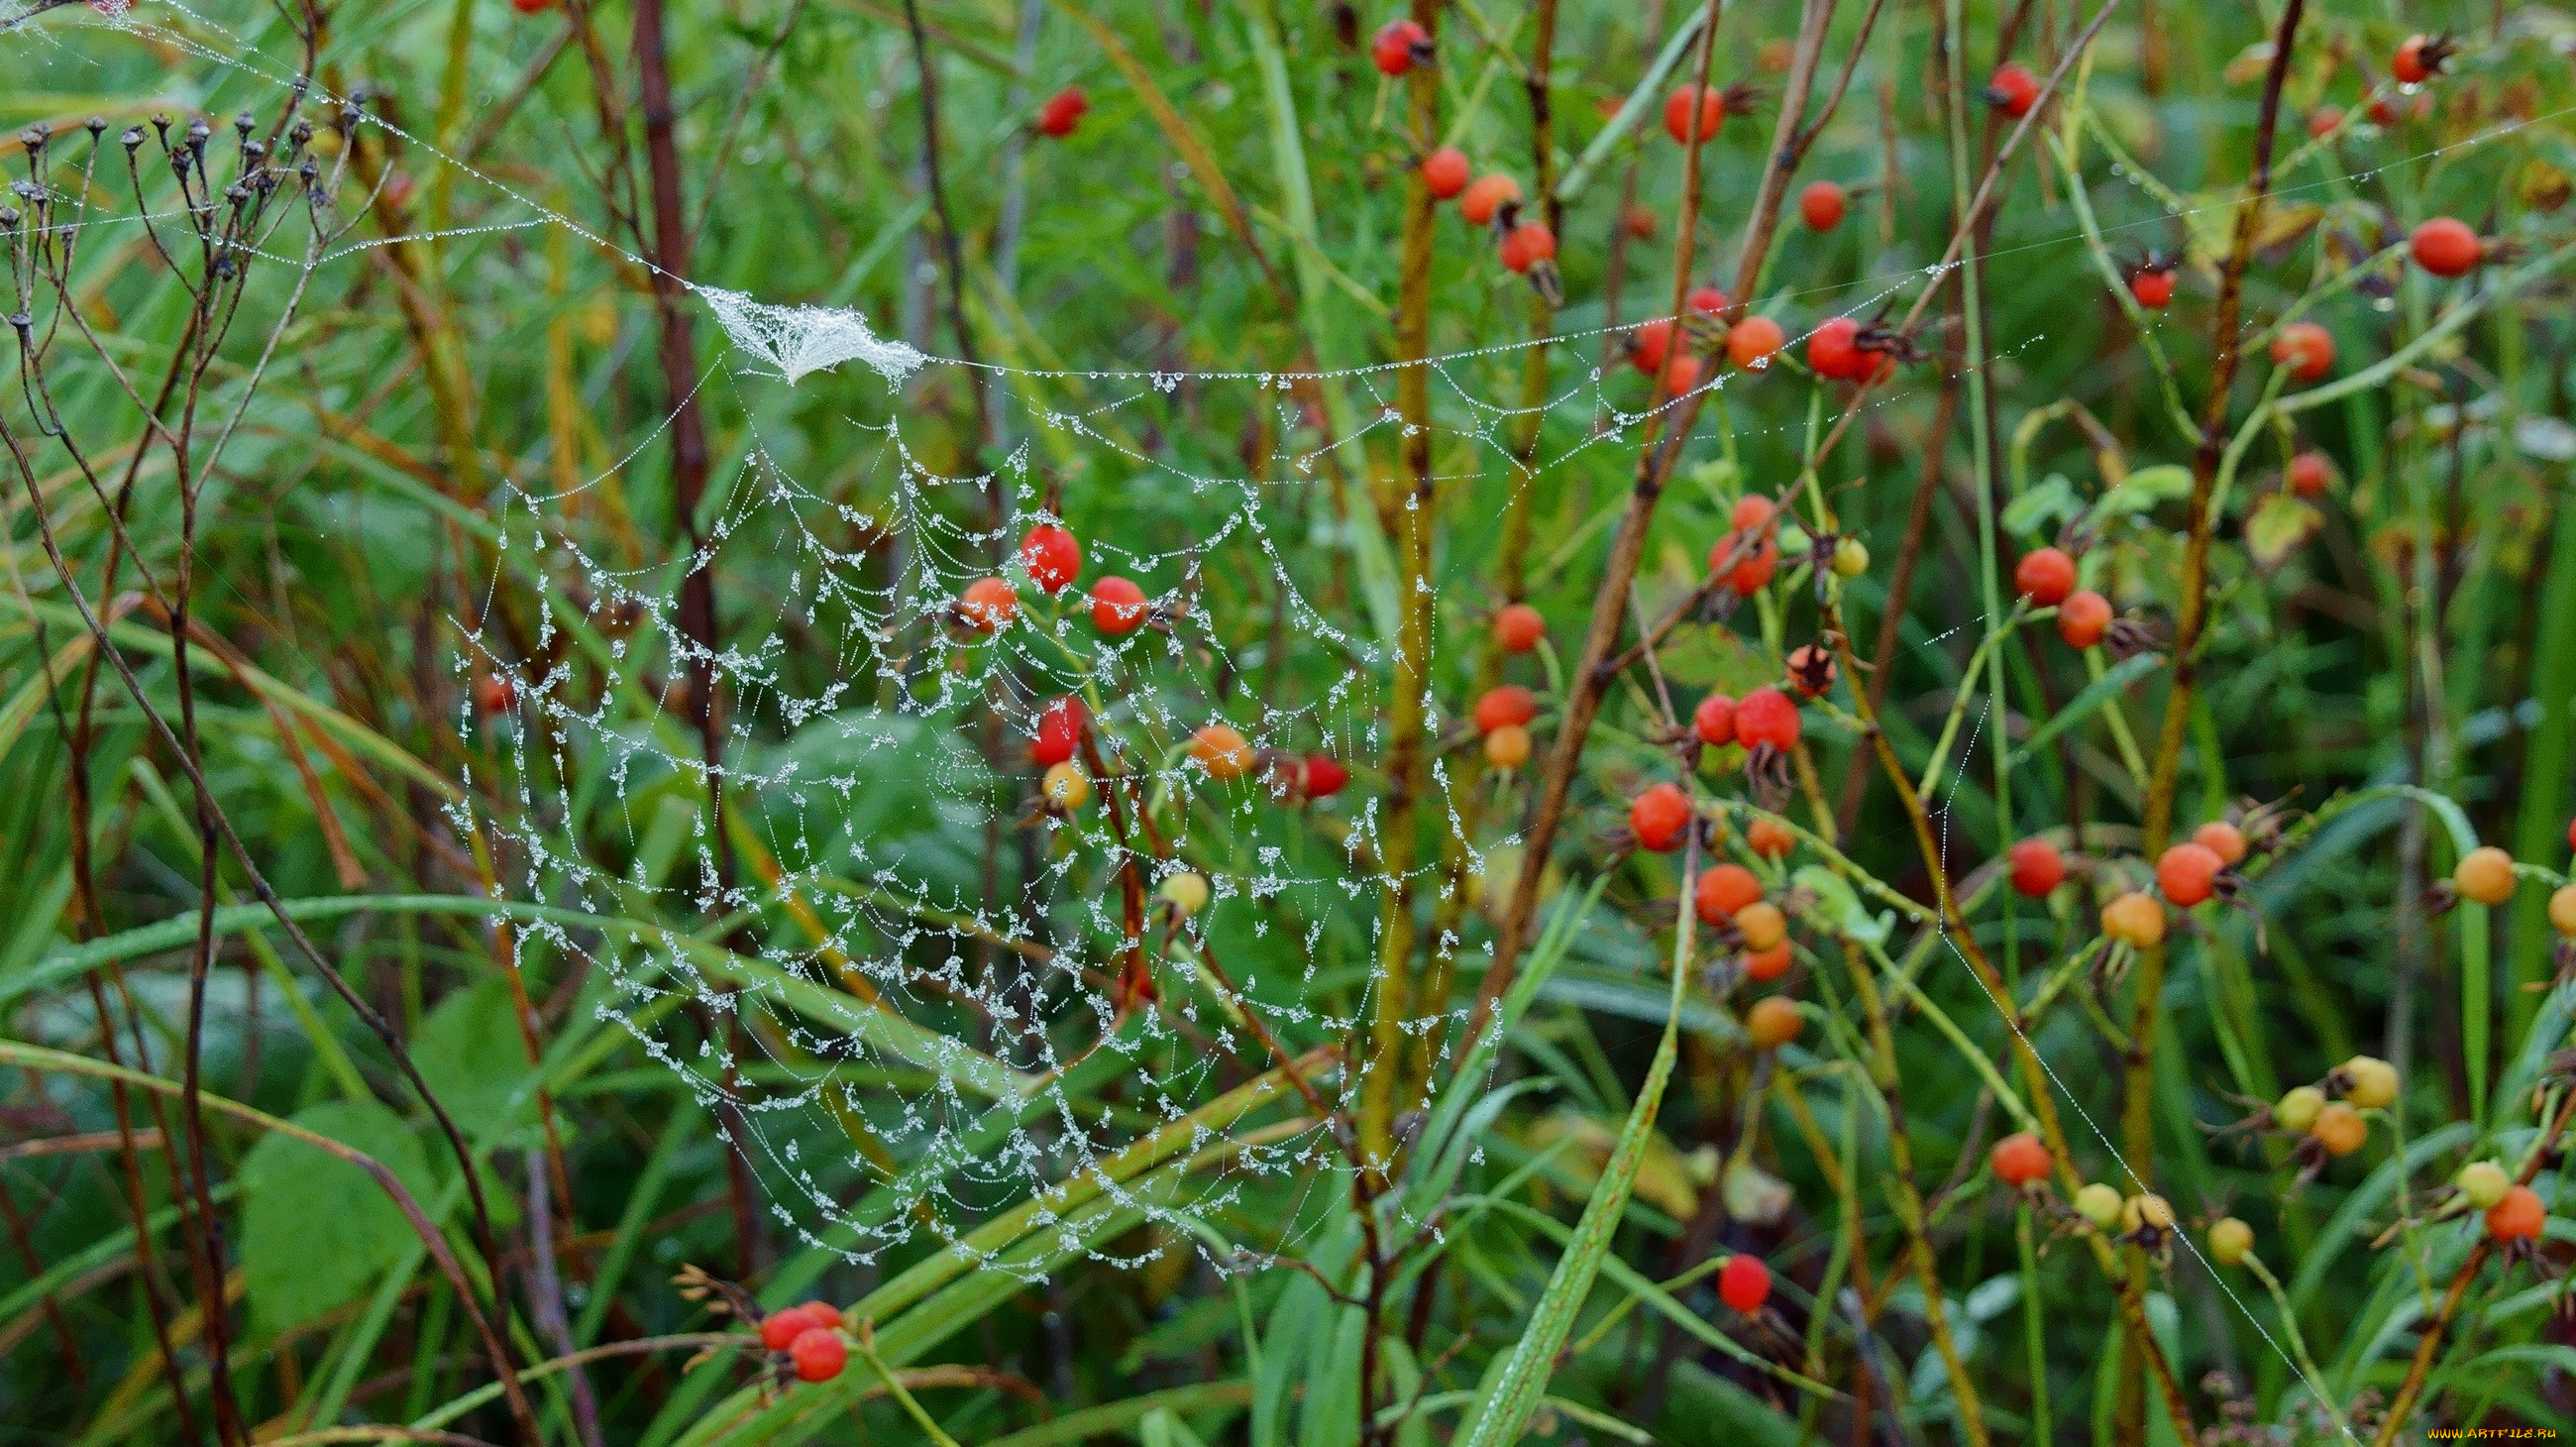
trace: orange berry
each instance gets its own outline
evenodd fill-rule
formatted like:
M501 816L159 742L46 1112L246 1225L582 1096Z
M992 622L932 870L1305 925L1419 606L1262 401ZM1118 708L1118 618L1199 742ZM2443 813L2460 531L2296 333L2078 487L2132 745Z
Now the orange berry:
M965 589L960 601L959 613L967 628L980 633L992 633L1012 622L1017 616L1016 591L1005 578L987 577L976 580Z
M2368 1127L2366 1119L2349 1104L2341 1101L2330 1101L2320 1109L2308 1132L2330 1156L2343 1157L2360 1150L2367 1143Z
M1653 852L1669 852L1680 847L1686 830L1693 818L1692 806L1681 789L1671 783L1659 783L1641 793L1632 803L1629 813L1630 829L1640 847Z
M2081 590L2071 594L2059 605L2056 626L2062 640L2071 647L2090 648L2098 644L2107 632L2112 616L2110 604L2103 595L2092 590Z
M1694 891L1696 912L1701 922L1714 926L1725 924L1737 911L1763 899L1764 890L1759 878L1742 866L1731 863L1721 863L1701 873L1696 881Z
M2037 1135L2023 1131L2006 1137L1994 1146L1990 1155L1993 1172L1998 1179L2014 1189L2024 1189L2048 1179L2053 1164L2049 1151Z
M1789 944L1784 941L1768 949L1744 953L1740 958L1747 978L1758 983L1765 983L1778 979L1787 972L1793 962L1793 954Z
M2141 891L2133 891L2111 900L2102 910L2101 919L2104 933L2114 940L2138 948L2149 948L2161 942L2167 929L2163 905L2152 896Z
M1194 734L1187 748L1189 757L1199 763L1211 778L1220 783L1239 779L1250 772L1254 763L1254 751L1241 733L1229 724L1219 722L1205 725Z
M2314 381L2326 375L2332 368L2337 352L2331 333L2316 323L2301 321L2284 326L2270 345L2270 355L2275 365L2288 368L2298 381Z
M2507 903L2515 894L2516 882L2512 858L2505 850L2491 846L2481 846L2464 855L2456 866L2452 878L2453 886L2461 897L2483 905L2493 906Z
M1505 652L1516 654L1532 651L1545 635L1546 627L1544 619L1535 608L1523 603L1516 603L1507 606L1496 615L1494 626L1495 639Z
M2036 607L2056 607L2073 593L2078 573L2073 558L2063 551L2053 547L2041 547L2023 555L2014 566L2014 584L2019 594L2029 598Z
M1504 205L1517 203L1523 198L1521 189L1512 177L1498 173L1490 173L1477 179L1465 190L1460 201L1461 217L1471 225L1482 226L1490 224Z
M1785 996L1771 995L1756 1001L1748 1011L1744 1022L1747 1033L1756 1049L1765 1051L1774 1050L1796 1039L1803 1029L1803 1016L1796 1004Z
M2546 1206L2536 1191L2526 1184L2515 1184L2508 1189L2503 1198L2486 1212L2485 1219L2490 1236L2500 1242L2536 1240L2543 1234L2547 1213Z
M1487 731L1483 741L1483 753L1489 764L1504 770L1516 770L1528 762L1533 750L1532 738L1527 729L1518 725L1506 724Z
M1779 324L1768 317L1752 316L1740 320L1729 330L1726 345L1730 360L1739 368L1756 369L1767 367L1771 358L1785 346L1785 335Z
M1735 927L1742 936L1747 948L1758 951L1774 948L1785 941L1787 928L1786 917L1778 907L1764 900L1756 900L1735 911L1733 916Z
M2218 856L2223 864L2231 868L2242 862L2248 851L2248 844L2243 832L2236 826L2223 820L2214 820L2203 824L2194 831L2193 840Z
M2225 869L2225 862L2217 852L2196 841L2187 841L2168 848L2159 860L2156 871L2158 883L2167 900L2177 907L2189 909L2207 900L2213 895L2216 878Z

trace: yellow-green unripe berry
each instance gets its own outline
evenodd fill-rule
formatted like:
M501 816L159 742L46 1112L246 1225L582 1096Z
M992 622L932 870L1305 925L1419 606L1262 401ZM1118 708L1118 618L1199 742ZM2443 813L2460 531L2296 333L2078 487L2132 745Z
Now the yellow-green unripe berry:
M1177 913L1185 917L1194 915L1206 906L1210 897L1210 886L1205 877L1193 872L1181 872L1168 877L1159 885L1158 896L1164 901L1172 905Z
M2298 1086L2284 1094L2274 1108L2275 1122L2283 1129L2303 1135L2310 1129L2326 1102L2323 1092L2315 1086Z
M2343 1065L2339 1072L2347 1083L2344 1093L2346 1099L2357 1109L2383 1109L2397 1101L2400 1077L2395 1067L2386 1061L2364 1055L2357 1055Z
M2207 1242L2211 1259L2220 1265L2231 1267L2240 1264L2252 1248L2254 1241L2253 1228L2241 1219L2229 1215L2212 1224L2208 1231Z
M1845 536L1838 540L1833 551L1831 566L1834 573L1845 579L1853 579L1865 574L1871 561L1867 547L1856 537Z
M2453 1182L2474 1208L2481 1211L2491 1209L2504 1199L2513 1184L2511 1177L2500 1165L2491 1160L2472 1161L2460 1169Z
M2125 1231L2134 1232L2147 1229L2161 1231L2171 1229L2176 1221L2170 1203L2158 1195L2146 1193L2130 1197L2123 1205L2120 1220Z
M2098 1230L2108 1231L2114 1228L2120 1220L2124 1203L2117 1189L2105 1183L2095 1182L2084 1186L2076 1193L2074 1204L2076 1212Z

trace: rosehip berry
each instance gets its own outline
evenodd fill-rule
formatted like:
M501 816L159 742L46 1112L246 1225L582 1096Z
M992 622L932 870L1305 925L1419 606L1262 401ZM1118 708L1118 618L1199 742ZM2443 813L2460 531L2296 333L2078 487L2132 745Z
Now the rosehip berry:
M1434 151L1422 162L1420 170L1429 192L1436 200L1446 200L1456 196L1466 189L1470 179L1471 163L1464 152L1454 147L1443 147Z
M2527 1185L2515 1184L2509 1187L2500 1200L2485 1212L2486 1225L2491 1238L2501 1242L2538 1240L2545 1229L2547 1214L2546 1206L2537 1192Z
M1837 666L1828 652L1819 645L1809 644L1793 650L1785 660L1788 680L1793 688L1803 697L1816 697L1830 690L1836 678Z
M1663 125L1669 137L1677 143L1688 144L1692 139L1693 120L1696 113L1698 137L1704 142L1716 137L1725 118L1727 107L1723 93L1714 87L1686 86L1674 89L1668 96L1663 111Z
M1670 852L1680 847L1693 817L1693 809L1687 797L1679 787L1670 783L1659 783L1642 792L1632 803L1629 813L1630 829L1640 847L1653 852Z
M2330 105L2322 105L2312 110L2307 117L2306 128L2312 139L2323 139L2331 135L2341 127L2344 121L2344 113L2341 108Z
M1672 358L1664 373L1663 384L1664 394L1671 397L1685 397L1698 386L1702 367L1696 355L1684 353Z
M2329 460L2323 453L2313 450L2297 452L2286 469L2287 481L2292 491L2301 498L2313 498L2323 494L2330 484L2331 468Z
M1765 950L1744 952L1740 957L1746 978L1757 983L1768 983L1785 975L1794 961L1792 949L1785 941Z
M809 1383L819 1383L836 1377L844 1368L847 1358L847 1346L836 1331L816 1328L806 1331L795 1338L788 1348L798 1380Z
M1759 878L1743 866L1722 862L1700 874L1694 888L1694 904L1699 921L1714 927L1725 924L1740 910L1761 900L1764 892Z
M1759 857L1775 860L1784 857L1795 848L1796 835L1785 825L1766 817L1755 819L1746 829L1747 846Z
M2461 897L2483 905L2493 906L2504 904L2514 896L2516 884L2512 858L2505 850L2491 846L2481 846L2464 855L2455 867L2451 882Z
M2172 1229L2176 1219L2170 1203L2160 1195L2145 1193L2129 1197L2123 1204L2120 1218L2123 1229L2131 1233L2146 1231L2164 1231Z
M2054 1165L2047 1148L2037 1135L2027 1132L2006 1136L1994 1146L1989 1157L1995 1177L2011 1188L2021 1190L2046 1181Z
M1301 791L1310 799L1330 798L1347 786L1350 777L1348 769L1328 754L1315 753L1307 756L1302 764L1300 778Z
M1747 1253L1737 1253L1729 1258L1719 1271L1719 1296L1728 1307L1741 1314L1749 1315L1761 1309L1766 1302L1771 1289L1771 1273L1763 1261Z
M1041 523L1029 529L1020 543L1019 558L1035 583L1050 596L1058 592L1073 581L1080 571L1082 552L1079 542L1069 530L1053 523Z
M1089 108L1087 96L1080 87L1069 86L1050 97L1040 109L1037 125L1039 133L1050 138L1062 138L1072 134Z
M2343 1098L2359 1109L2384 1109L2395 1103L2399 1093L2400 1077L2395 1067L2385 1060L2365 1055L2356 1055L2339 1067L2336 1073L2342 1085Z
M1652 209L1642 205L1632 205L1625 210L1622 216L1622 226L1632 239L1643 241L1651 240L1656 233L1658 224L1656 215Z
M2017 592L2038 607L2054 607L2065 601L2075 589L2077 570L2074 560L2062 550L2052 547L2041 547L2025 554L2016 563L2013 576Z
M2202 824L2194 831L2193 840L2215 853L2226 866L2232 868L2242 862L2248 851L2248 843L2243 833L2237 826L2222 820L2214 820Z
M2551 896L2547 908L2547 916L2554 930L2564 937L2576 940L2576 882L2559 887Z
M2294 322L2283 328L2271 343L2270 354L2275 365L2288 368L2298 381L2314 381L2326 375L2333 365L2337 351L2332 336L2320 325L2310 322Z
M1068 812L1081 808L1091 800L1092 788L1087 777L1076 764L1066 761L1050 765L1042 776L1040 792L1052 807Z
M1787 919L1778 907L1766 901L1756 900L1734 911L1733 921L1748 948L1759 951L1774 948L1786 941Z
M1545 622L1538 610L1526 604L1516 603L1505 607L1495 616L1494 631L1496 640L1505 652L1515 654L1527 653L1535 649L1545 635Z
M844 1318L838 1309L826 1303L816 1300L810 1300L801 1304L800 1308L821 1328L838 1331L844 1324Z
M1664 371L1671 354L1670 343L1674 324L1668 319L1659 319L1641 324L1631 334L1629 352L1631 363L1642 373L1651 376Z
M980 633L992 633L1012 622L1017 616L1016 590L1005 578L987 577L976 580L965 589L959 604L960 617L970 630Z
M2314 1086L2303 1085L2287 1090L2273 1108L2273 1121L2284 1130L2305 1135L2327 1102L2323 1092Z
M1503 237L1498 250L1503 267L1515 273L1526 273L1539 262L1552 260L1556 254L1557 244L1553 232L1543 223L1528 220L1513 228Z
M1067 694L1052 701L1040 712L1031 751L1032 761L1041 766L1050 766L1073 759L1086 723L1084 705L1078 697Z
M1712 573L1724 568L1727 586L1740 596L1748 597L1766 587L1776 571L1778 552L1776 538L1766 535L1762 537L1756 550L1729 563L1744 532L1737 530L1724 534L1712 547L1709 562Z
M1515 684L1504 684L1489 690L1475 703L1474 717L1480 733L1490 734L1497 729L1508 726L1525 726L1535 718L1538 708L1536 697L1529 689Z
M553 7L557 0L512 0L513 9L522 16L539 14ZM91 9L105 15L115 15L120 8L109 0L90 0Z
M1771 1051L1795 1040L1803 1029L1803 1016L1795 1002L1782 995L1770 995L1758 1000L1748 1010L1744 1024L1749 1037L1756 1050Z
M2344 1157L2359 1151L2367 1143L2368 1127L2366 1119L2352 1105L2339 1101L2330 1101L2320 1109L2308 1132L2331 1157Z
M1985 92L1989 103L2008 117L2017 118L2024 116L2033 108L2039 96L2039 82L2030 70L2016 61L1999 67L1991 77Z
M1105 634L1120 636L1133 631L1145 622L1149 611L1144 594L1136 584L1122 577L1113 575L1100 578L1090 589L1090 614L1095 627Z
M2077 1213L2097 1230L2107 1232L2117 1226L2126 1205L2117 1189L2105 1183L2095 1182L2082 1186L2075 1195L2074 1206Z
M1766 686L1749 691L1737 704L1735 714L1736 739L1749 748L1767 745L1784 753L1794 748L1799 739L1801 722L1798 706L1777 688Z
M2166 928L2164 906L2150 894L2134 891L2114 898L2102 909L2101 920L2104 933L2113 940L2139 949L2150 948L2162 941Z
M2059 606L2056 625L2062 640L2071 647L2082 649L2093 647L2105 636L2112 618L2112 610L2106 598L2093 590L2082 590L2069 595Z
M2211 1259L2220 1266L2231 1267L2239 1265L2251 1251L2254 1243L2253 1228L2240 1218L2229 1216L2214 1222L2207 1231L2207 1243Z
M2493 1160L2479 1160L2466 1163L2454 1178L2454 1185L2473 1208L2482 1211L2490 1210L2503 1201L2515 1183L2502 1166Z
M2192 840L2169 847L2158 861L2156 872L2159 887L2169 902L2180 908L2191 908L2212 897L2216 879L2225 866L2220 856L2208 847Z
M764 1346L771 1351L785 1351L801 1334L821 1328L824 1324L802 1306L792 1306L769 1314L760 1324L759 1331Z
M1826 179L1808 184L1800 193L1799 206L1802 219L1811 230L1824 233L1835 229L1845 217L1847 206L1847 193L1841 185Z
M1432 57L1432 42L1427 30L1409 18L1399 18L1389 21L1376 32L1371 50L1373 64L1384 74L1391 77L1404 76L1415 64L1428 62Z
M2176 290L2177 274L2173 268L2150 266L2140 268L2131 274L2129 285L2132 296L2141 307L2151 310L2160 310L2169 304Z
M1723 313L1730 306L1730 300L1723 290L1713 285L1704 284L1693 289L1687 296L1687 305L1691 310L1713 316Z
M1517 724L1506 724L1485 732L1482 746L1485 759L1494 767L1508 771L1516 770L1528 762L1533 750L1532 739L1527 729Z
M2014 844L2008 854L2011 884L2016 893L2028 898L2044 898L2053 893L2065 880L2066 868L2062 855L2052 843L2040 839L2025 839Z
M1785 335L1777 322L1767 317L1755 316L1742 319L1729 329L1726 346L1730 360L1739 368L1764 369L1785 344Z
M1810 367L1819 377L1837 380L1859 379L1872 364L1858 344L1859 322L1847 317L1834 317L1821 324L1807 341L1807 360Z
M509 676L496 672L482 674L476 681L474 691L477 710L486 717L496 716L510 712L516 707L517 687Z
M1733 504L1730 510L1730 523L1736 530L1743 531L1759 529L1769 524L1778 509L1771 499L1759 493L1748 493Z
M1229 724L1218 722L1203 726L1193 736L1187 748L1188 756L1200 764L1210 777L1220 783L1233 781L1250 772L1254 763L1254 751L1241 733Z
M1735 700L1723 694L1713 693L1704 697L1694 710L1692 724L1693 735L1704 745L1719 746L1736 740Z
M1476 179L1465 191L1460 201L1461 216L1470 226L1490 225L1504 205L1517 204L1522 198L1521 189L1512 177L1497 172Z
M2421 84L2437 75L2454 48L2446 37L2433 37L2418 33L2408 37L2396 48L2391 61L2391 74L2399 83L2411 86Z
M2476 269L2483 258L2483 244L2476 231L2465 223L2450 217L2437 217L2419 224L2410 235L2410 250L2415 262L2431 275L2448 278L2457 277Z

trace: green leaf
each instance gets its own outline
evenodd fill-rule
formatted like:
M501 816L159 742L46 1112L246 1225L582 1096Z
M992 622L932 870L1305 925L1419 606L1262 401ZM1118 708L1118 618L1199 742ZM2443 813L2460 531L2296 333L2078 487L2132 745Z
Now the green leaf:
M473 1140L485 1145L518 1144L535 1121L532 1067L527 1057L507 983L494 978L449 996L428 1016L411 1045L414 1060L430 1089Z
M313 1320L358 1297L380 1274L400 1263L418 1239L399 1208L364 1171L286 1135L264 1135L244 1159L239 1178L244 1199L242 1265L255 1329L272 1335ZM355 1148L386 1166L414 1195L424 1201L434 1195L426 1154L403 1120L386 1106L370 1100L324 1102L293 1117L294 1123Z
M1659 654L1659 665L1668 680L1686 687L1712 689L1735 696L1775 680L1779 671L1754 642L1726 627L1685 624L1675 629L1669 646Z
M2277 567L2323 525L2324 515L2311 505L2283 493L2273 493L2260 502L2245 522L2244 537L2249 551L2259 567L2268 572Z
M2064 475L2052 472L2010 502L2001 515L2001 523L2008 532L2026 538L2051 534L2057 526L2082 516L2084 506L2073 485Z
M2120 483L2106 490L2093 504L2094 516L2104 518L2144 513L2163 503L2189 497L2192 487L2192 475L2188 469L2178 464L2159 464L2134 470Z
M1893 932L1894 912L1883 910L1874 915L1869 912L1846 881L1834 872L1819 866L1809 865L1799 869L1794 876L1794 882L1818 898L1821 912L1834 922L1836 930L1856 942L1866 945L1883 945Z

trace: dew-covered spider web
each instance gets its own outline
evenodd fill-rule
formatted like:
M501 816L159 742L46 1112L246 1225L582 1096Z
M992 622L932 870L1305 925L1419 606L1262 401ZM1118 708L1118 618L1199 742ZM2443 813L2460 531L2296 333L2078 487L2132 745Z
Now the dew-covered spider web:
M927 1234L982 1266L1039 1277L1065 1252L1123 1262L1219 1242L1210 1220L1247 1212L1290 1240L1348 1146L1331 1125L1361 1103L1387 892L1416 896L1435 959L1471 969L1489 870L1518 847L1530 773L1490 768L1464 733L1466 658L1422 659L1432 792L1418 806L1458 847L1389 871L1384 758L1401 611L1389 550L1405 501L1406 387L1427 391L1435 487L1472 495L1479 516L1534 505L1551 521L1537 555L1585 575L1602 542L1568 499L1611 496L1644 438L1687 406L1625 363L1623 325L1571 305L1553 338L1459 350L1407 365L1040 368L961 361L888 337L859 310L680 283L713 335L690 397L722 423L691 550L675 560L621 545L609 481L670 439L676 408L607 472L504 472L487 501L497 531L480 606L449 618L463 729L496 745L451 812L461 834L493 845L502 890L529 907L520 949L577 962L610 982L598 1011L677 1077L760 1175L772 1214L801 1239L863 1261ZM653 277L660 269L607 234L405 130L380 106L312 90L306 107L397 136L477 201L441 240L561 232ZM184 6L81 13L284 94L291 64ZM1916 263L1844 288L1771 298L1793 346L1823 317L1899 310L1938 270ZM374 240L351 225L242 245L298 284L366 264ZM1804 432L1787 403L1727 410L1762 374L1720 369L1694 383L1739 443ZM1463 1008L1412 1010L1397 1029L1436 1080L1463 1044ZM131 226L181 214L107 192L81 224ZM1443 600L1437 637L1468 636L1493 599ZM0 23L28 56L49 44L24 4ZM1685 469L1722 504L1754 484L1723 469ZM1522 363L1539 346L1554 360L1538 402L1523 402ZM1938 382L1922 367L1868 405L1897 405ZM1023 548L1032 531L1060 527L1080 554ZM2023 247L2083 254L2075 231ZM1980 714L1951 782L1987 733ZM1493 277L1517 309L1526 282ZM2043 339L1998 339L2003 359Z

